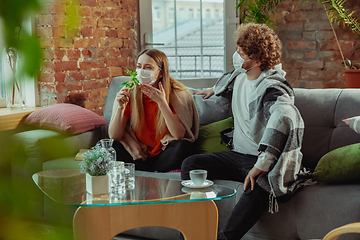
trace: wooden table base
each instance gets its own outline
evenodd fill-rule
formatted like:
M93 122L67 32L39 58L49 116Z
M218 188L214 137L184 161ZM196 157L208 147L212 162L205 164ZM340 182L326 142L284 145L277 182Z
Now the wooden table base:
M217 236L218 218L218 213L216 205L213 201L197 201L193 202L186 202L155 204L124 205L108 206L86 207L79 207L76 212L73 219L74 237L75 240L110 240L118 234L131 229L140 227L157 226L161 226L178 230L183 233L186 240L216 240Z

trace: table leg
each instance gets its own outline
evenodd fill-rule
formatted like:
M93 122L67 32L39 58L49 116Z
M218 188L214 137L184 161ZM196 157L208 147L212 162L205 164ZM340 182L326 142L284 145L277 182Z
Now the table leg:
M90 207L79 207L76 212L73 219L74 237L75 240L110 240L118 234L127 230L139 227L160 226L176 229L182 232L186 240L216 240L217 236L218 218L218 213L216 205L213 201L199 201L197 202L185 202L175 203L153 204L123 205Z

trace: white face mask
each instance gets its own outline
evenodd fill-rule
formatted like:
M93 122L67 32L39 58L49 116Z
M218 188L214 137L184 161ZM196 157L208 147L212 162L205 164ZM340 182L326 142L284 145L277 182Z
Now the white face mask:
M155 71L148 70L140 68L141 69L136 69L137 75L137 77L140 83L145 84L151 85L155 83L157 79L155 79Z
M246 72L252 69L254 67L252 67L248 69L246 69L242 68L243 64L247 61L251 61L251 59L245 60L241 57L239 53L236 51L233 55L233 65L236 70L242 72Z

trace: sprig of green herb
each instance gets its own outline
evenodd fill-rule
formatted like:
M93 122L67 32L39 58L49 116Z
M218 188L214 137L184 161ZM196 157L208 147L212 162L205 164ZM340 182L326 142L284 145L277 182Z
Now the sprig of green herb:
M131 89L132 90L134 90L135 86L135 85L139 84L139 80L137 78L137 72L135 71L133 72L128 69L126 71L130 76L130 81L127 81L120 85L119 87L123 87L124 86Z

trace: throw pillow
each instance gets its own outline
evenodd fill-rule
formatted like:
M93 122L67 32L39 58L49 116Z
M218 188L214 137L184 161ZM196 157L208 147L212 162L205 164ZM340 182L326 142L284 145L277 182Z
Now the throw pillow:
M234 122L233 117L229 117L229 118L219 121L200 127L199 132L199 136L195 143L197 147L198 151L198 153L208 153L224 151L229 151L230 149L231 148L227 147L225 143L222 143L221 139L220 132L226 129L234 126Z
M81 107L73 104L64 103L60 103L54 105L37 110L33 112L25 119L24 123L37 127L42 128L54 130L62 133L73 134L78 134L106 124L106 122L103 118L91 111Z
M360 134L360 116L355 116L357 117L354 117L342 120L347 124L347 125L357 133Z
M336 183L342 183L355 182L360 180L360 143L358 143L336 149L324 155L320 160L317 165L313 174L313 176L320 180L325 182Z

